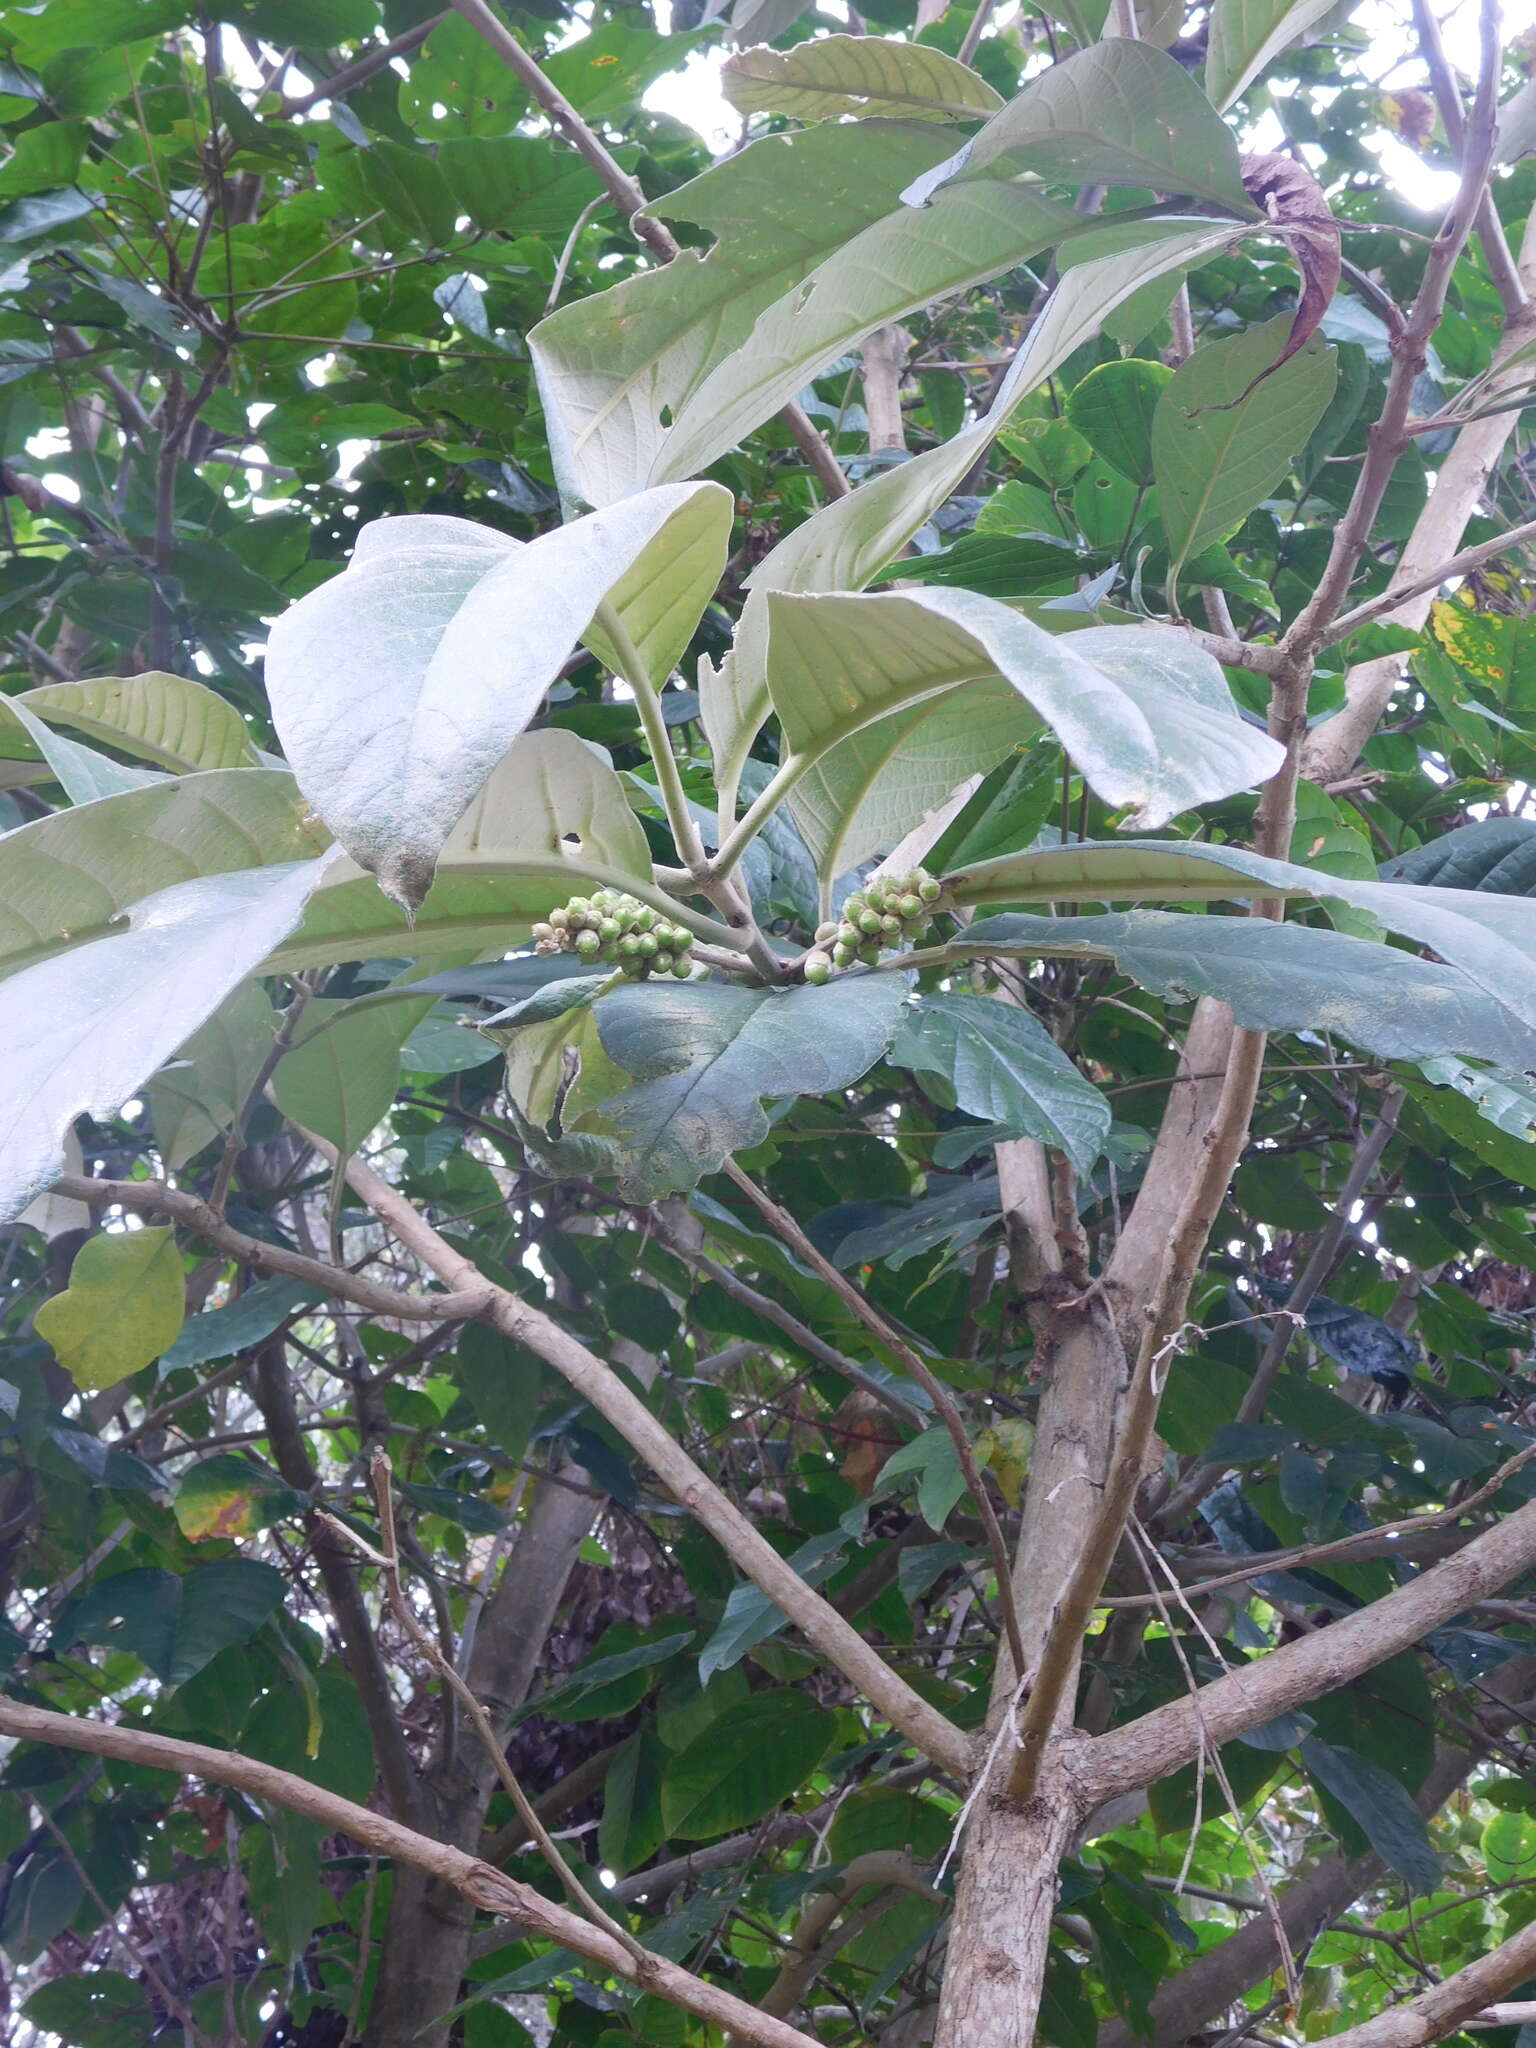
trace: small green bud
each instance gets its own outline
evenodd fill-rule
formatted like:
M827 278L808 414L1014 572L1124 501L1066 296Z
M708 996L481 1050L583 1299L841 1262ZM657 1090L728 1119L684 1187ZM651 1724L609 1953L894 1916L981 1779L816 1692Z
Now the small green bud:
M863 963L872 966L876 964L880 958L881 948L877 941L868 941L858 949L857 958Z
M835 939L840 929L838 921L825 921L817 926L815 933L815 941L818 946L826 944Z
M673 956L670 951L663 949L657 949L651 961L652 970L658 974L669 974L673 965Z
M855 950L853 946L840 940L832 948L832 961L835 968L844 969L850 965L855 957Z
M633 927L640 932L649 932L657 920L656 913L650 906L641 904L637 907L632 919Z
M631 932L623 934L617 941L617 948L619 955L623 958L637 958L640 952L638 935Z
M609 915L603 915L600 920L597 928L600 936L605 943L615 940L620 936L621 927L617 919Z
M931 876L923 875L917 884L917 893L925 904L931 904L937 900L942 893L941 883Z
M600 950L601 940L596 932L584 929L577 934L575 945L577 952L587 959L594 958Z
M858 929L866 935L871 936L879 934L882 928L882 916L871 908L861 912L856 921Z
M832 971L832 962L823 952L812 952L806 957L803 967L803 975L806 982L815 985L821 985L829 981Z
M651 957L655 956L660 948L660 943L655 933L645 928L638 935L637 942L639 951L642 956Z
M674 959L671 969L672 978L683 980L691 979L693 972L693 964L685 958L679 957Z
M903 936L901 918L888 914L881 919L882 933L889 939L898 939Z
M917 894L908 893L900 897L897 904L898 913L904 920L911 921L925 918L926 912L921 898Z

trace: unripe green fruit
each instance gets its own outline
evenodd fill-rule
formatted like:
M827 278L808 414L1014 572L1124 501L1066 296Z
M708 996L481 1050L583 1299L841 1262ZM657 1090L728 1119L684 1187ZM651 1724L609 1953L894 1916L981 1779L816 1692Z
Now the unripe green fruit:
M673 965L673 956L670 951L658 948L651 961L652 970L658 974L670 973Z
M803 975L806 982L815 985L820 985L829 981L832 971L832 962L824 953L814 952L807 956L803 966Z
M686 980L691 978L693 971L692 963L685 958L678 958L673 961L671 971L672 977L681 980Z
M601 918L597 928L599 935L605 943L616 940L620 936L621 928L619 921L612 916L606 915Z
M654 957L659 951L660 943L655 933L648 930L642 930L638 936L638 948L641 955L648 957Z
M622 958L637 958L640 952L638 935L631 932L622 935L617 942L618 952Z

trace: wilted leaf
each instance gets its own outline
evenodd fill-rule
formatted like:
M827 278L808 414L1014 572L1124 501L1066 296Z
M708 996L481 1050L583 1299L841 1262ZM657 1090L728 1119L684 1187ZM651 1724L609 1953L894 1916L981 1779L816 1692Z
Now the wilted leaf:
M234 1540L259 1532L281 1518L303 1512L308 1505L306 1496L286 1486L279 1475L250 1457L219 1453L192 1466L180 1479L173 1503L176 1521L189 1541Z

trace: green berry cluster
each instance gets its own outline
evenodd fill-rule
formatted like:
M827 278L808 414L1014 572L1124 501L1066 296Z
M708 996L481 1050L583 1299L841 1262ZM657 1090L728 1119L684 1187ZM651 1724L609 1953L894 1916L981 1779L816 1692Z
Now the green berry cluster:
M543 956L566 951L589 963L616 967L632 980L667 974L682 980L691 977L693 934L628 894L601 888L589 898L578 896L532 927L537 952Z
M824 983L835 969L844 969L856 962L873 965L881 954L919 937L931 921L933 906L941 894L940 883L920 867L905 874L880 875L846 898L841 920L824 923L815 932L815 948L806 957L802 972L807 983Z

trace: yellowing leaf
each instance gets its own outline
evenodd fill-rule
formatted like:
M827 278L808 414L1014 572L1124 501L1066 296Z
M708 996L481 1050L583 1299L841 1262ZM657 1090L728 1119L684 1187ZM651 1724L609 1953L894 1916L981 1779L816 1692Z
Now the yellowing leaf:
M1022 1418L1002 1420L985 1431L977 1438L974 1448L978 1464L991 1470L1009 1507L1018 1508L1035 1438L1035 1426Z
M36 1329L52 1347L57 1358L84 1392L108 1388L158 1358L179 1334L185 1313L183 1271L170 1228L148 1228L132 1232L101 1234L89 1239L74 1260L67 1289L43 1304L36 1314Z
M223 1454L205 1459L182 1476L173 1505L178 1526L190 1541L235 1540L258 1532L285 1516L304 1510L306 1496L286 1486L277 1473L247 1456Z

